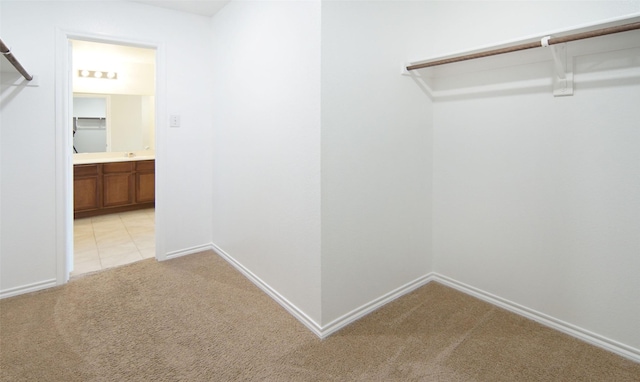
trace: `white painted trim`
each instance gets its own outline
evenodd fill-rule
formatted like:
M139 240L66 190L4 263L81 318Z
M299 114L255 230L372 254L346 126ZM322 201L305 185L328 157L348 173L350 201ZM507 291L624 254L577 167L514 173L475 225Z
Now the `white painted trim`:
M640 350L571 324L463 283L434 272L429 273L355 309L323 326L319 325L311 319L301 310L228 254L214 244L210 244L212 249L277 302L321 339L325 338L392 301L409 293L433 281L437 282L524 317L535 321L541 324L584 341L590 344L607 350L636 362L640 362Z
M168 253L160 259L159 255L159 261L163 261L172 259L184 256L201 252L206 251L210 251L214 250L213 245L211 244L202 244L204 245L195 246Z
M547 315L443 275L433 272L424 275L388 293L361 306L323 326L317 323L296 306L244 266L215 244L209 243L168 253L163 260L167 260L205 251L212 250L239 271L259 288L278 303L310 330L320 338L323 339L361 318L384 306L390 302L434 281L529 319L598 347L612 352L635 362L640 362L640 350ZM0 291L0 299L49 288L57 285L57 279L52 279Z
M156 49L155 140L156 207L155 229L156 259L165 260L165 236L166 229L163 209L166 194L162 191L170 186L163 184L164 176L166 145L166 64L164 43L157 41L145 41L112 35L104 35L80 31L68 30L57 28L56 33L56 68L55 72L56 84L56 152L55 156L56 186L56 237L57 285L67 283L73 264L69 264L73 251L73 201L69 191L73 186L72 163L72 137L68 124L71 119L70 106L72 102L71 68L72 64L70 39L74 39L113 44L120 44L152 49Z
M310 330L319 337L323 339L323 330L321 326L308 316L301 310L248 269L219 247L212 243L211 246L214 252L223 258L252 282L259 288L278 303Z
M433 273L433 280L447 286L492 304L556 330L574 337L593 345L604 349L636 362L640 362L640 350L613 340L566 322L492 294L437 273Z
M55 172L56 176L55 193L56 269L56 285L62 285L68 281L70 272L74 269L71 263L73 248L73 209L72 192L68 191L73 188L72 157L72 134L70 134L69 123L71 119L70 109L72 100L71 77L71 53L68 33L61 29L56 29L55 58L55 125Z
M433 280L433 273L428 273L388 293L361 306L323 326L320 337L325 338L348 325L380 308L388 303L413 291L427 284Z
M310 330L321 339L325 338L348 325L392 301L409 293L431 281L433 277L432 273L427 274L416 279L392 291L369 302L332 321L328 325L321 326L296 306L226 252L212 242L211 246L212 250L229 263L263 291L278 303Z
M167 259L164 255L166 252L166 238L168 234L167 224L168 218L165 213L166 200L171 193L167 192L172 186L165 179L167 165L166 164L168 140L166 131L168 126L167 109L167 97L166 50L163 42L157 42L154 44L156 51L156 73L155 106L155 130L154 134L155 146L155 234L156 259L160 261Z
M51 279L21 286L15 287L0 291L0 299L6 298L19 295L53 287L57 285L57 279Z

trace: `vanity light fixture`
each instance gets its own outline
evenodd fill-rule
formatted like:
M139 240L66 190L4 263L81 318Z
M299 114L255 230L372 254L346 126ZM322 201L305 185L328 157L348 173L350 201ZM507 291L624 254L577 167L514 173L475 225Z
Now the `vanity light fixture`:
M82 70L78 70L78 75L81 77L87 78L106 79L117 79L117 73L112 71L107 72L99 71Z

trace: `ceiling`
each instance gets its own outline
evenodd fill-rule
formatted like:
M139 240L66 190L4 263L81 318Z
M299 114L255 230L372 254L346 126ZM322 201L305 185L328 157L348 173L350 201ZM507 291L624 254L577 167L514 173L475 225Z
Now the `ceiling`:
M132 1L146 4L154 6L176 10L201 15L211 17L226 5L230 0L158 0L132 0Z

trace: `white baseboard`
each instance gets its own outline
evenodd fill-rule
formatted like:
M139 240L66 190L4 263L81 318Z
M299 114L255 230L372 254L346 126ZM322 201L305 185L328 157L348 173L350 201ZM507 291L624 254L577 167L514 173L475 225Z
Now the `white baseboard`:
M640 362L640 350L607 338L579 327L534 310L510 301L482 290L460 282L440 274L434 273L433 280L447 286L507 310L574 337L593 345L604 349L636 362Z
M390 302L432 281L433 273L429 273L414 280L394 290L363 305L340 317L323 326L322 328L320 337L325 338L348 325L378 309Z
M325 338L344 327L396 299L422 286L431 281L431 274L425 275L394 290L372 301L361 306L323 326L319 325L296 306L228 254L216 245L212 244L213 250L224 259L284 308L304 325L321 339Z
M41 290L56 286L58 285L56 279L50 279L22 286L13 287L5 290L0 290L0 299L1 299ZM165 258L159 260L166 260L196 253L206 251L213 250L213 246L209 243L180 250L168 253Z
M432 281L437 282L534 321L631 360L640 363L640 350L571 324L513 302L440 274L432 272L418 278L353 310L323 326L317 323L296 306L224 251L213 243L209 243L172 252L166 254L166 260L205 251L212 250L218 254L285 309L321 339L325 338L339 330L396 299ZM52 287L57 285L57 279L50 279L26 285L15 287L0 291L0 299L11 297Z
M311 319L302 311L254 274L213 243L212 249L227 261L289 312L320 338L323 339L392 301L432 281L437 282L534 321L619 355L636 362L640 362L640 350L602 336L579 327L518 304L437 273L429 273L359 307L325 325L320 325Z
M212 243L205 244L191 247L180 250L167 253L164 259L158 259L161 260L167 260L188 255L205 251L214 250Z
M215 244L211 244L213 251L223 258L252 282L259 288L273 299L316 335L322 338L322 328L312 319L296 306L253 273Z
M15 287L8 289L0 291L0 299L6 298L36 291L56 286L58 281L55 279L50 279L22 286Z

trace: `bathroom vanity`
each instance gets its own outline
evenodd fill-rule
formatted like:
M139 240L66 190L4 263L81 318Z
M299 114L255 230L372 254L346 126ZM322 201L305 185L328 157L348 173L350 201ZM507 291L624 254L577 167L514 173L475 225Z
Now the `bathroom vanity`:
M153 208L155 203L155 159L151 156L137 156L133 153L128 155L124 153L118 157L105 156L92 158L88 156L74 156L74 218L80 218L145 208Z

